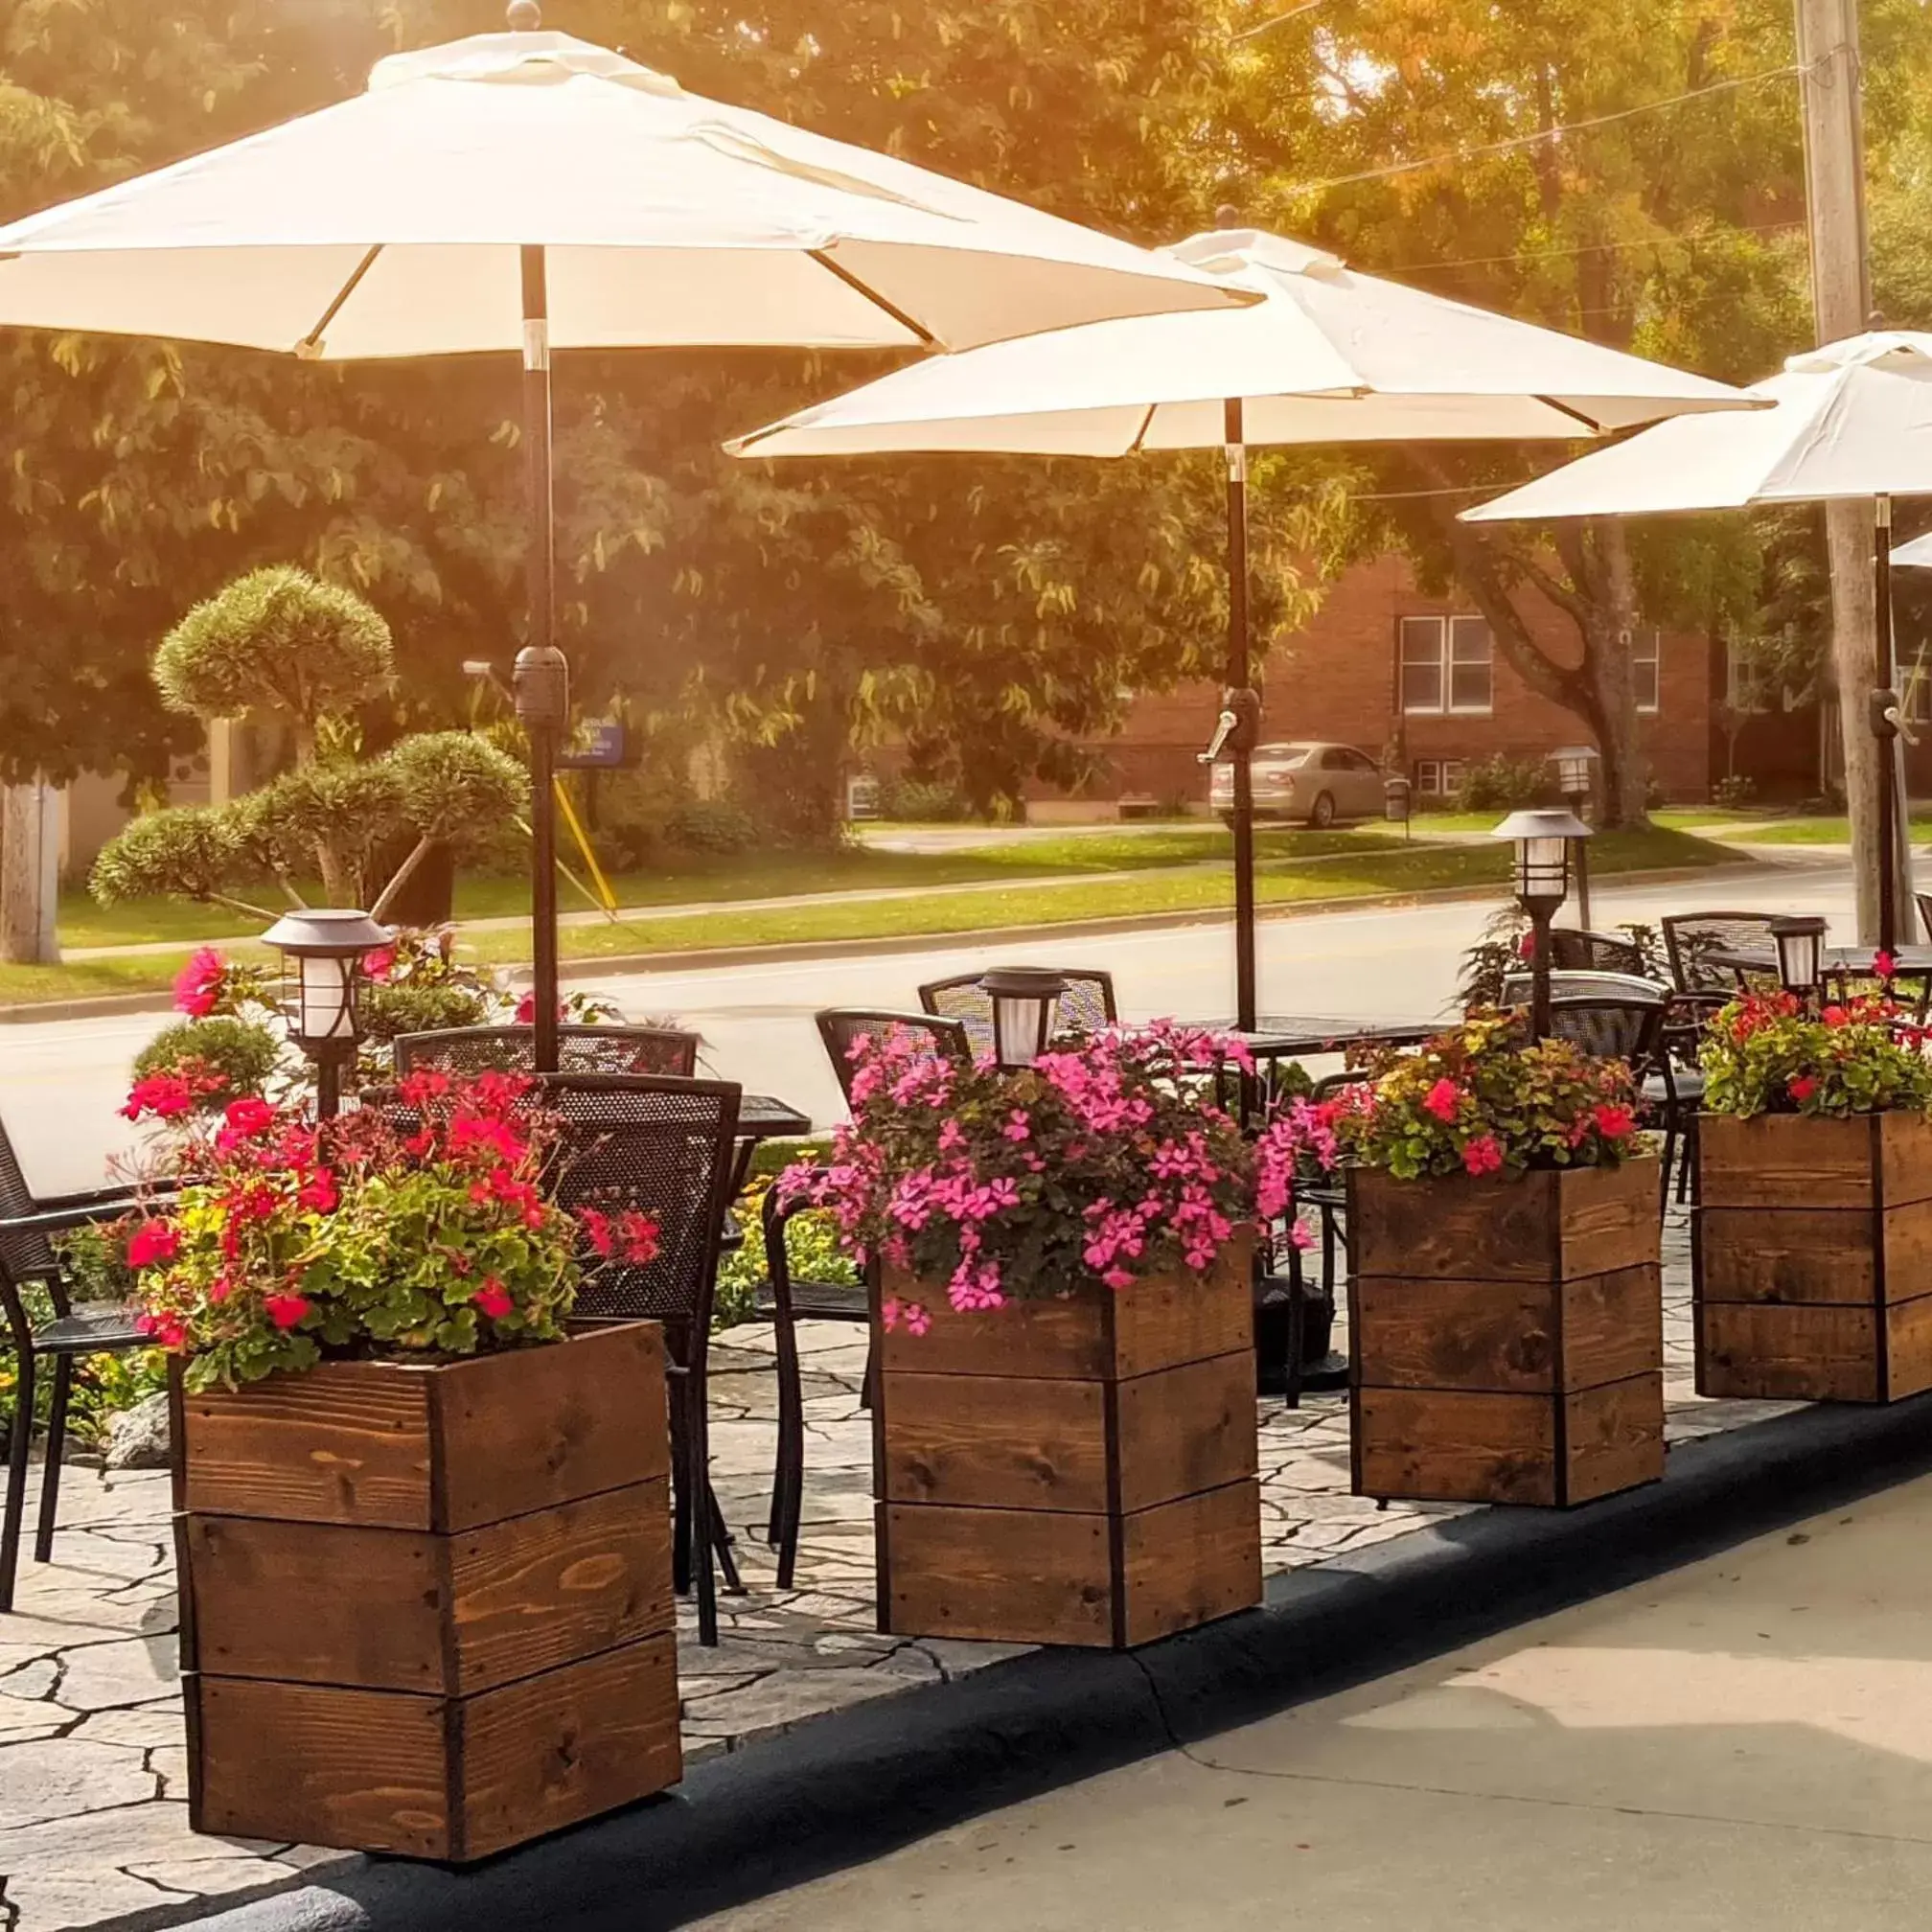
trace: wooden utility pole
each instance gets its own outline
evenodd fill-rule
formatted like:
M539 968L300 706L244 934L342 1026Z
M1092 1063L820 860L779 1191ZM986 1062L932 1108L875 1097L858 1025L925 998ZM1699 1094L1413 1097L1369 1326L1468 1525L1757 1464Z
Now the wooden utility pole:
M0 958L12 963L58 963L59 956L57 932L60 794L42 780L0 788Z
M1857 0L1795 0L1815 325L1820 345L1864 333L1872 309L1865 200ZM1877 659L1873 551L1873 508L1854 499L1826 505L1832 610L1833 651L1860 940L1876 943L1881 841L1887 835L1880 804L1882 748L1871 731L1867 695L1888 681Z

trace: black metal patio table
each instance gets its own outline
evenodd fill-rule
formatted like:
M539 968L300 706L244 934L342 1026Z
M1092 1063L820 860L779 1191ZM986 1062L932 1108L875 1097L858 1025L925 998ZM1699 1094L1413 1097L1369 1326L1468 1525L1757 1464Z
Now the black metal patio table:
M746 1093L741 1099L738 1119L738 1155L733 1176L732 1198L736 1199L743 1190L756 1145L764 1140L804 1138L814 1130L811 1117L775 1096Z
M1443 1031L1452 1022L1437 1019L1380 1020L1263 1014L1253 1030L1244 1031L1227 1020L1182 1023L1239 1039L1257 1061L1272 1061L1306 1054L1343 1053L1352 1046L1374 1045L1400 1046L1420 1044Z

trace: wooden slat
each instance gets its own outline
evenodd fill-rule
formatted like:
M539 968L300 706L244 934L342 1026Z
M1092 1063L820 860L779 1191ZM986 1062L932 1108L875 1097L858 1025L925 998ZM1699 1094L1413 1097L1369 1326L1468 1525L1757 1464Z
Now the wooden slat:
M1888 1210L1932 1200L1932 1121L1919 1114L1900 1111L1886 1114L1880 1117L1879 1155L1883 1205Z
M1554 1403L1550 1396L1386 1389L1365 1386L1358 1391L1356 1426L1361 1466L1360 1494L1421 1500L1474 1501L1552 1506L1556 1501Z
M888 1272L884 1292L902 1301L920 1301L932 1317L928 1333L915 1338L902 1325L876 1337L886 1372L1100 1380L1128 1377L1252 1347L1251 1242L1245 1235L1228 1243L1206 1280L1185 1273L1147 1278L1117 1294L1089 1281L1065 1298L1030 1299L1021 1307L966 1313L952 1310L943 1287Z
M200 1668L219 1674L430 1692L447 1691L439 1542L429 1532L236 1517L189 1515L183 1522L196 1619L196 1643Z
M1932 1390L1932 1294L1891 1306L1886 1312L1889 1335L1889 1385L1886 1393L1889 1400L1900 1400Z
M1664 1348L1661 1265L1654 1261L1566 1282L1563 1287L1563 1341L1560 1387L1574 1392L1649 1374L1661 1376Z
M1932 1293L1932 1201L1921 1201L1886 1208L1880 1220L1884 1258L1883 1280L1885 1300L1891 1303L1906 1302Z
M1874 1116L1857 1116L1843 1119L1771 1115L1749 1119L1709 1114L1699 1120L1699 1201L1707 1208L1787 1208L1799 1203L1809 1208L1869 1208L1874 1205Z
M1125 1642L1135 1646L1258 1604L1262 1595L1258 1482L1250 1479L1126 1516L1121 1526Z
M892 1556L888 1627L892 1634L1101 1646L1112 1644L1112 1587L1107 1517L1029 1510L998 1510L884 1504Z
M884 1427L886 1497L894 1502L1098 1512L1108 1507L1108 1449L1102 1382L892 1371Z
M1872 1401L1879 1397L1874 1308L1789 1306L1706 1301L1702 1309L1704 1351L1697 1365L1699 1392L1711 1396L1770 1399Z
M452 1857L472 1861L664 1790L682 1777L675 1639L661 1634L465 1700L462 1711L461 1834Z
M1166 1369L1120 1383L1116 1398L1119 1478L1118 1507L1125 1512L1144 1510L1254 1477L1258 1467L1254 1357L1251 1346L1220 1358Z
M196 1511L422 1530L431 1529L430 1449L426 1371L375 1363L331 1363L306 1374L275 1376L235 1392L214 1391L184 1393L185 1470L182 1492L186 1508Z
M667 1475L669 1456L661 1327L653 1322L586 1328L564 1344L509 1351L454 1365L438 1376L436 1393L444 1457L441 1519L429 1527L455 1531Z
M191 1823L200 1832L438 1858L451 1855L442 1699L399 1692L309 1686L203 1675L183 1686L198 1706L197 1806Z
M1561 1226L1560 1273L1565 1280L1661 1262L1661 1180L1657 1159L1644 1156L1611 1166L1560 1170L1556 1177Z
M1666 1461L1664 1395L1661 1370L1566 1395L1567 1483L1564 1500L1572 1506L1647 1483L1662 1479Z
M1692 1239L1698 1244L1701 1292L1707 1301L1872 1305L1876 1292L1873 1233L1874 1217L1870 1209L1822 1208L1706 1208L1695 1210ZM1920 1208L1900 1210L1918 1217Z

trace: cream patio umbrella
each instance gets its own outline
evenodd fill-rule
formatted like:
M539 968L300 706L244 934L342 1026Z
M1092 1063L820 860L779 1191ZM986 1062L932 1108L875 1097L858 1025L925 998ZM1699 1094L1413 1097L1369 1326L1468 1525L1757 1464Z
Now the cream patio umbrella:
M1254 309L1101 322L922 362L728 444L741 457L971 450L1117 457L1144 451L1225 448L1229 473L1230 622L1224 708L1212 753L1228 745L1233 763L1237 1024L1252 1030L1257 1019L1251 757L1259 728L1259 698L1251 688L1246 541L1246 450L1251 445L1576 440L1682 413L1752 407L1738 391L1567 335L1354 271L1331 254L1264 232L1224 227L1167 250L1172 259L1264 299Z
M1891 693L1894 675L1890 577L1893 497L1932 494L1932 335L1880 330L1793 356L1779 374L1751 386L1749 392L1771 406L1731 422L1665 422L1609 449L1597 451L1463 515L1471 522L1685 512L1870 497L1874 505L1875 617L1879 692L1872 695L1872 728L1891 745L1880 758L1877 807L1880 838L1879 947L1888 952L1897 944L1900 880L1910 897L1910 850L1898 805L1904 794L1898 708Z
M549 371L553 350L770 345L956 349L1109 316L1223 306L1255 299L1190 267L908 164L683 92L672 79L540 25L534 0L514 0L506 32L384 59L359 97L0 228L0 325L213 341L331 360L520 351L532 519L529 642L517 662L518 709L530 730L537 838L533 878L539 1066L554 1067L556 989L553 762L567 705L567 669L553 641Z

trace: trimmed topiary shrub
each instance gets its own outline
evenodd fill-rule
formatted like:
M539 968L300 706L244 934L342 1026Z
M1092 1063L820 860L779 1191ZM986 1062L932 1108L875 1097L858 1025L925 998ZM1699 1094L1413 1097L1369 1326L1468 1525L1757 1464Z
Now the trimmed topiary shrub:
M137 1080L158 1073L172 1071L191 1062L220 1077L220 1085L206 1092L196 1103L208 1111L218 1111L234 1098L262 1092L281 1066L282 1050L277 1035L265 1024L226 1014L179 1022L164 1029L135 1057L134 1073Z

